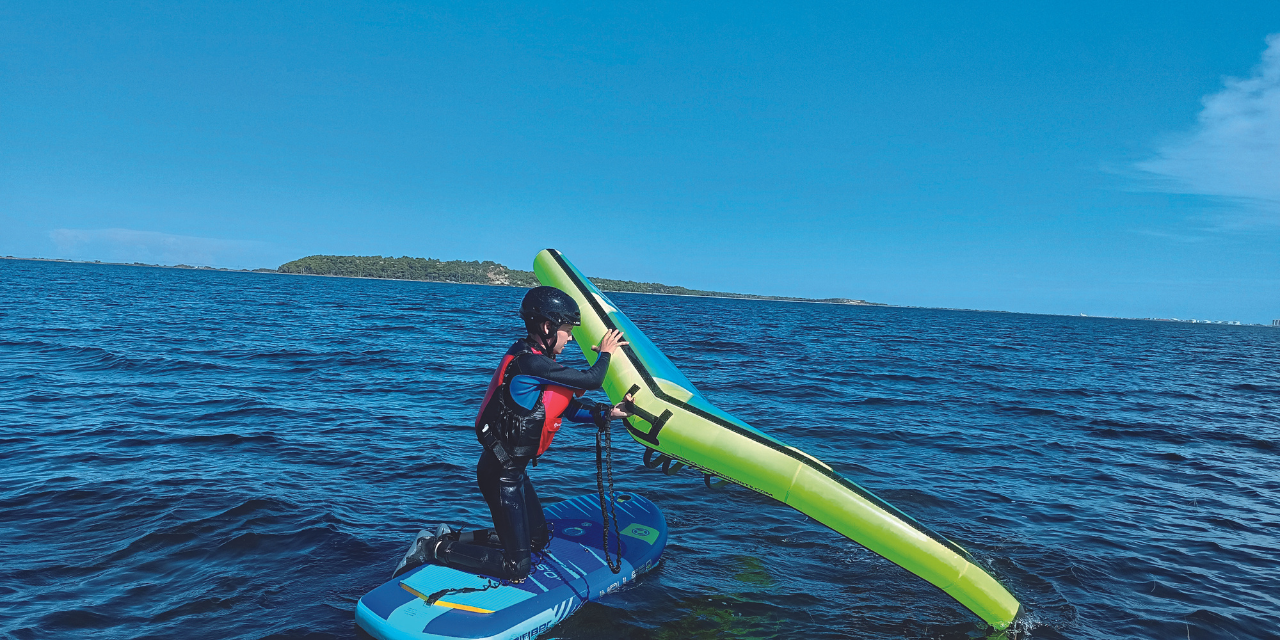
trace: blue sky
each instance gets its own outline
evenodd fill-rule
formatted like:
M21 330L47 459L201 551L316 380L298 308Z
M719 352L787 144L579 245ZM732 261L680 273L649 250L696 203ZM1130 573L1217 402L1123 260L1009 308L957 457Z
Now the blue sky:
M1264 322L1280 317L1280 35L1280 2L927 4L526 5L347 3L6 3L0 11L0 255L272 267L299 256L322 253L489 259L526 270L539 248L559 247L588 274L754 293L862 298L888 303L1074 314L1203 318Z

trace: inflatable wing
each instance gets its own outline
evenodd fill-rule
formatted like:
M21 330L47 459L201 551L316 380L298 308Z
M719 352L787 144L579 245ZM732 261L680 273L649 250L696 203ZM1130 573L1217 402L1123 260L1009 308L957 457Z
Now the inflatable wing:
M631 435L645 446L683 463L781 501L942 589L996 629L1005 629L1016 616L1021 605L1003 586L976 564L968 552L836 472L823 462L762 432L710 404L638 328L605 296L557 251L550 248L537 254L533 268L540 283L557 287L575 298L582 310L582 325L573 332L581 345L597 344L607 329L621 330L630 344L613 357L603 388L615 404L628 393L634 393L635 416L625 422ZM598 355L584 348L586 358L593 363Z

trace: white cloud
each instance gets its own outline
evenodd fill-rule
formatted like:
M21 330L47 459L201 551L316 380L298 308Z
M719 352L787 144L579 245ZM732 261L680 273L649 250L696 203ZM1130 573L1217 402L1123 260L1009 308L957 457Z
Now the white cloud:
M1157 178L1160 191L1221 197L1263 211L1273 218L1280 217L1280 34L1271 34L1266 40L1268 46L1252 76L1244 79L1227 78L1222 91L1202 98L1203 108L1194 129L1159 149L1155 157L1137 164L1137 168Z
M240 241L176 235L156 232L116 228L106 229L56 229L49 234L56 247L56 257L80 260L100 260L106 262L141 262L151 264L207 266L234 268L275 267L269 260L270 247L265 243L253 241Z

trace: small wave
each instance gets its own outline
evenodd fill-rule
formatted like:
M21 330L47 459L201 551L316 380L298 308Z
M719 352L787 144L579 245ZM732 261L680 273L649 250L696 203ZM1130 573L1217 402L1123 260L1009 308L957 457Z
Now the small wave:
M1271 452L1276 451L1280 448L1274 440L1250 439L1246 446L1261 451L1266 451Z
M966 366L973 368L989 371L999 372L1008 370L1006 368L998 365L979 363L970 363L965 365Z
M911 505L915 507L942 509L953 507L953 503L938 496L916 489L882 489L876 492L882 498L895 505Z
M57 402L65 399L61 396L40 394L32 394L16 399L20 402L41 403Z
M1033 407L1017 405L997 404L994 407L1001 412L1029 416L1049 416L1058 415L1059 411L1037 407Z
M281 441L273 435L241 435L233 433L224 433L220 434L194 435L180 436L156 440L153 444L204 445L211 445L232 446L244 444L262 444L266 445L277 444Z
M263 351L258 350L252 351L231 352L223 353L224 357L235 358L246 358L258 360L291 360L338 355L350 355L350 352L338 352L323 354L304 349L275 349L277 350Z
M51 343L37 340L12 340L0 339L0 346L36 347L53 346Z
M212 421L236 421L251 418L269 417L274 418L287 417L296 413L295 411L275 406L258 405L201 414L192 418L193 421L207 422Z
M1260 393L1280 395L1280 387L1274 386L1259 385L1250 383L1244 383L1231 386L1232 390Z
M921 405L925 405L930 403L923 401L898 398L872 397L867 397L854 403L856 404L865 405L900 406Z
M1089 390L1078 388L1052 389L1053 388L1036 388L1029 390L1029 393L1046 396L1061 396L1084 397L1089 397L1093 394Z
M1241 522L1230 518L1220 517L1208 517L1203 520L1209 524L1217 528L1235 531L1247 532L1252 531L1253 528Z
M871 373L856 371L831 371L824 374L830 377L838 379L853 379L879 381L908 382L920 384L938 384L942 379L932 376L889 373Z
M228 611L240 606L245 598L239 597L222 597L209 596L184 601L174 607L165 609L151 616L154 622L162 623L182 618L191 617L197 618Z
M276 514L294 509L296 505L278 498L262 498L257 497L248 499L237 505L218 514L213 519L239 518L240 517L262 513Z
M80 360L69 365L70 369L89 372L94 371L112 371L153 374L222 371L230 369L224 364L158 356L147 357L131 356L115 353L99 347L60 347L59 350L66 350L77 356L81 356Z
M487 315L491 313L483 309L460 307L449 307L441 310L442 313L466 315Z
M85 609L73 608L50 613L42 617L39 622L39 628L47 630L68 630L105 629L116 625L123 621L111 616Z

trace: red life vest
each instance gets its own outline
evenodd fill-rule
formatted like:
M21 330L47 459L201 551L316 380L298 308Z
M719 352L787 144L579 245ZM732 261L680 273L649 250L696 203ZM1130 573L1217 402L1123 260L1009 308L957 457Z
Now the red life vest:
M511 396L511 382L517 373L510 365L519 357L546 357L521 340L508 351L492 378L476 420L475 425L480 442L490 448L483 431L486 426L497 431L497 438L509 456L535 458L546 452L561 426L562 416L573 397L582 395L584 391L553 384L544 384L535 404L530 410L522 406Z

